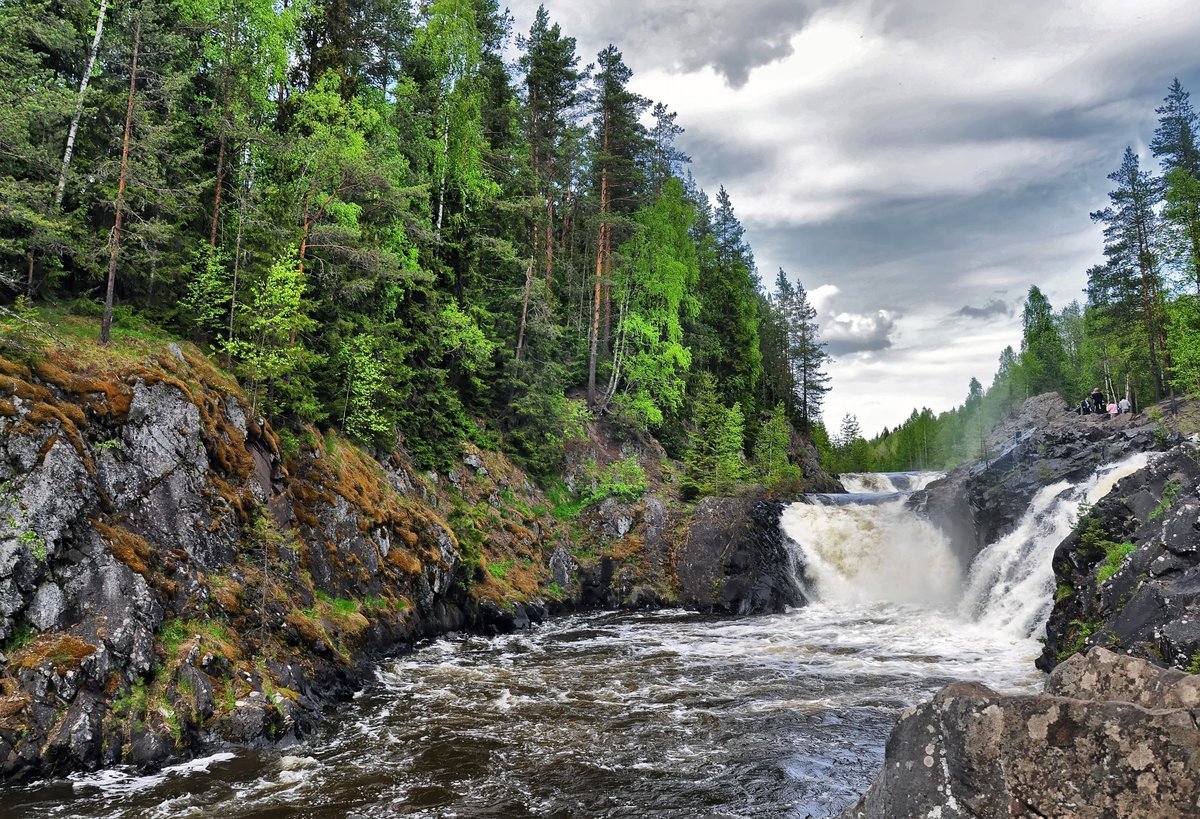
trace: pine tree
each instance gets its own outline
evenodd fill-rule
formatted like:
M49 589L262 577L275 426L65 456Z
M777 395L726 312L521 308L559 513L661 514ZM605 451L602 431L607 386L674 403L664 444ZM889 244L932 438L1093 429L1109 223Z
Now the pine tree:
M1023 334L1021 346L1021 367L1026 389L1032 395L1053 391L1064 392L1064 381L1063 370L1066 354L1054 320L1054 313L1049 301L1037 286L1030 286L1023 310Z
M517 64L525 76L525 100L528 140L532 167L538 182L538 191L544 202L538 234L542 247L542 270L548 289L552 286L554 271L556 210L571 180L569 153L571 142L575 137L577 110L582 101L579 85L583 77L578 67L575 38L564 37L558 24L550 25L548 12L542 4L536 12L528 37L518 39L518 46L524 50Z
M1183 88L1178 79L1174 78L1162 105L1154 110L1161 117L1150 145L1153 155L1160 158L1165 173L1175 169L1182 169L1194 176L1200 176L1200 145L1197 141L1198 118L1190 102L1190 95Z
M621 238L613 239L618 230L617 214L630 213L636 206L643 182L637 165L645 144L644 128L638 119L649 102L627 88L632 73L624 63L620 52L612 44L599 53L593 107L594 127L591 171L598 195L598 217L589 348L587 392L589 406L598 401L597 374L601 349L601 331L603 318L606 338L612 321L611 298L612 253Z
M775 405L766 423L763 424L756 438L754 457L756 477L769 489L773 491L784 489L798 492L803 477L799 468L790 463L789 458L792 431L783 402Z
M1091 214L1092 219L1104 225L1106 265L1092 268L1089 272L1088 291L1089 305L1102 312L1115 310L1128 315L1136 302L1144 334L1155 401L1162 397L1164 365L1163 359L1164 333L1162 294L1163 290L1154 243L1157 221L1155 208L1160 196L1160 187L1148 172L1141 171L1137 155L1127 146L1120 168L1107 177L1118 185L1109 195L1111 206Z
M799 282L792 288L782 268L777 281L777 287L781 282L789 284L780 288L781 308L787 329L786 338L787 358L791 368L795 402L795 415L802 430L806 431L820 419L824 397L829 390L829 377L825 369L829 359L824 342L820 341L815 309L808 300L806 291Z
M744 238L744 229L736 217L731 200L723 186L719 191L708 234L700 236L700 273L698 291L701 307L695 331L697 338L694 346L698 366L715 374L720 392L728 403L739 402L745 408L753 408L756 402L758 381L762 371L762 354L759 343L758 280L752 253Z
M684 456L685 472L682 483L683 494L687 497L703 496L713 494L716 490L716 485L723 449L724 432L727 428L727 416L729 411L720 403L712 376L706 372L701 372L696 381L696 390L692 405L693 428L689 447Z

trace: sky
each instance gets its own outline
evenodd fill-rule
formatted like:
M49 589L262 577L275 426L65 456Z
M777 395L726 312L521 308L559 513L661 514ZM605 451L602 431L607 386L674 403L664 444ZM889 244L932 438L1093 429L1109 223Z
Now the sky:
M914 408L949 409L964 401L972 376L989 385L1004 346L1020 347L1022 305L1030 285L1038 285L1056 309L1083 296L1086 269L1102 259L1101 233L1088 214L1107 205L1108 175L1117 168L1127 144L1154 168L1148 148L1161 102L1175 76L1200 108L1200 3L1195 0L953 0L739 0L545 0L551 19L576 40L583 64L612 42L633 72L631 88L676 112L684 132L677 145L692 157L691 172L711 197L724 185L745 228L764 284L771 285L781 268L810 293L833 363L823 419L835 434L845 413L855 413L866 436L900 424ZM515 32L528 32L539 0L510 0Z

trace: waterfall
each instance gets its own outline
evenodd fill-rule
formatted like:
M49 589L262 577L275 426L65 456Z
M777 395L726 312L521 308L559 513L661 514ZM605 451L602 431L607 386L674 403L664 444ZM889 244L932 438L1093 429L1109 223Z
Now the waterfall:
M1095 502L1107 495L1119 480L1144 467L1151 456L1145 453L1137 453L1118 463L1104 465L1080 484L1072 485L1066 481L1045 487L1037 494L1014 530L980 552L973 562L960 606L961 615L976 621L994 631L1019 636L1040 636L1053 606L1055 583L1052 562L1055 549L1070 533L1076 521L1081 504Z
M952 545L941 530L905 506L908 495L939 477L941 473L904 473L842 476L843 485L856 491L843 496L812 496L787 508L780 519L784 533L797 551L807 598L831 606L898 603L916 605L945 612L959 620L1011 638L1028 638L1040 635L1053 604L1054 584L1052 561L1055 548L1070 533L1081 503L1092 503L1106 495L1117 481L1146 465L1149 455L1139 453L1121 462L1100 467L1090 478L1074 486L1066 481L1042 488L1012 532L980 552L964 577Z
M929 484L945 475L941 472L891 472L889 473L845 473L840 476L840 480L847 493L856 494L912 492L925 488Z
M948 540L934 525L904 507L908 492L898 492L889 475L871 476L843 476L844 485L871 487L868 492L841 496L815 496L812 503L791 504L780 518L785 535L800 549L806 596L830 604L853 604L879 602L928 604L937 607L949 605L957 599L962 583L961 569ZM912 481L912 486L927 483L923 476Z

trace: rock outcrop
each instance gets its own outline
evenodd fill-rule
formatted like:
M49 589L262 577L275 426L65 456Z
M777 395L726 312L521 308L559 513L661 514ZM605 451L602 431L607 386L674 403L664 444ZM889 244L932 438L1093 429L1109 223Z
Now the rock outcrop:
M974 682L949 685L930 702L905 713L888 741L884 767L866 794L842 815L842 819L895 819L899 817L1073 817L1077 819L1180 819L1200 815L1200 735L1195 716L1200 706L1200 676L1158 668L1148 663L1096 648L1057 667L1040 695L1004 696Z
M1053 563L1058 583L1058 595L1047 628L1045 649L1038 665L1047 671L1070 654L1094 645L1108 646L1162 665L1200 670L1200 447L1189 441L1153 458L1147 467L1121 481L1109 495L1083 514L1074 532L1056 550Z
M789 606L802 605L804 599L795 579L791 556L784 543L779 521L782 504L748 498L706 498L697 506L685 540L680 546L676 564L681 597L700 610L739 614L778 612Z
M1123 415L1112 419L1101 416L1079 416L1073 413L1062 398L1053 393L1029 398L1015 414L998 426L988 439L989 457L979 462L961 466L915 495L909 502L948 534L965 568L982 548L1009 533L1021 518L1034 495L1043 487L1061 481L1077 482L1092 474L1099 465L1120 459L1134 452L1163 449L1179 441L1177 436L1166 434L1144 416Z
M573 455L577 495L551 502L508 458L466 444L459 464L441 474L415 470L403 449L372 455L334 433L305 428L277 435L230 379L192 348L147 343L135 350L53 351L33 367L0 358L0 781L59 774L124 762L151 768L219 743L269 743L297 736L314 724L328 701L352 694L379 658L401 652L418 640L465 630L486 634L512 632L561 610L679 605L710 611L755 613L797 604L777 526L778 505L710 498L693 511L674 499L671 465L655 441L623 442L593 423L585 448ZM642 476L636 502L607 497L603 487Z

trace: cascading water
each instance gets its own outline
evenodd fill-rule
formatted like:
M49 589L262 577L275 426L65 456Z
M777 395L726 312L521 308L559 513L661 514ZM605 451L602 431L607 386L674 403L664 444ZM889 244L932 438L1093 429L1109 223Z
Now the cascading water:
M938 529L906 508L907 495L937 478L938 473L921 473L911 478L884 474L843 476L843 485L856 491L840 498L813 496L814 503L793 504L784 513L781 523L787 536L799 548L805 587L813 600L823 605L843 605L847 603L915 603L968 625L983 628L993 637L1001 636L1017 641L1039 637L1053 604L1054 580L1051 562L1055 548L1070 532L1081 503L1092 503L1107 494L1119 479L1145 466L1150 456L1140 452L1119 463L1103 466L1079 485L1063 481L1040 489L1012 533L983 549L970 566L965 587L952 545Z
M1016 528L1000 540L984 549L973 562L959 612L994 631L1023 636L1041 636L1052 607L1055 587L1052 561L1055 548L1071 532L1081 504L1095 502L1106 495L1119 480L1145 466L1150 456L1145 453L1137 453L1118 463L1101 467L1089 479L1078 485L1061 482L1044 488L1036 495Z
M720 619L679 611L589 614L555 619L537 630L490 639L442 640L380 667L378 678L307 741L289 749L228 752L150 776L119 768L0 793L0 816L75 817L431 817L834 816L864 790L882 762L883 745L899 713L954 680L973 679L1000 690L1030 690L1041 681L1031 662L1041 649L1035 638L1053 594L1050 557L1082 499L1094 500L1145 460L1129 460L1077 488L1061 485L1044 489L1013 534L982 551L966 578L942 534L905 507L904 497L937 475L848 476L844 481L859 493L789 506L780 523L795 545L811 604L778 616Z

